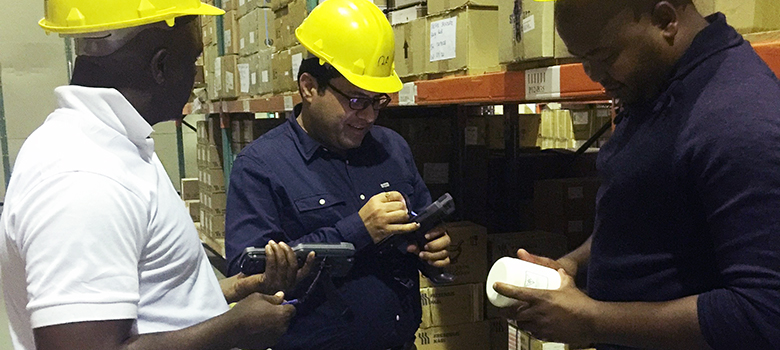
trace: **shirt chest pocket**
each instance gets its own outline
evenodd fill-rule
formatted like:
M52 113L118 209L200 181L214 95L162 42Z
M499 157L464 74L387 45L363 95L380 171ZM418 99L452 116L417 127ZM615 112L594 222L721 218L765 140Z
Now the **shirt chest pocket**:
M345 213L346 207L346 201L330 193L325 193L304 197L294 200L295 207L302 220L300 222L309 228L316 228L334 225L336 222L349 214Z

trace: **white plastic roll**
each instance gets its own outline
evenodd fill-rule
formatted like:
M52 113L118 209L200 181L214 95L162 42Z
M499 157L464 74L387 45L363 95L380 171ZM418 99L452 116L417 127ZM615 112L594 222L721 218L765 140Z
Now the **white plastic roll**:
M500 282L521 287L552 290L559 289L561 285L561 279L560 275L556 270L515 258L507 257L503 257L495 262L489 272L486 284L486 294L490 302L495 306L503 308L516 305L520 302L515 299L506 297L497 293L492 287L496 282Z

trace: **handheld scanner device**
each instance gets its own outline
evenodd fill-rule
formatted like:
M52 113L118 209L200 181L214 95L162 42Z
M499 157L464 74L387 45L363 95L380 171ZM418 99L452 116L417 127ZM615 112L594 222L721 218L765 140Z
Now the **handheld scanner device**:
M352 243L344 242L339 243L300 243L291 248L296 256L299 268L303 267L307 256L311 251L315 251L315 260L320 261L325 264L325 268L328 268L331 275L335 277L342 277L348 274L354 261L355 248ZM253 275L265 272L266 262L265 247L247 247L242 254L240 261L240 271L246 275Z

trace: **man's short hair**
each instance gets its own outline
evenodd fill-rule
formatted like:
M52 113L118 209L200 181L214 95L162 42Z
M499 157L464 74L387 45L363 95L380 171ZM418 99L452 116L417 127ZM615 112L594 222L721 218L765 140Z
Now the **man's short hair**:
M308 73L316 79L318 86L318 94L323 94L327 87L330 80L344 76L341 73L328 63L319 64L320 59L312 55L311 56L302 60L297 77L299 82L303 73Z

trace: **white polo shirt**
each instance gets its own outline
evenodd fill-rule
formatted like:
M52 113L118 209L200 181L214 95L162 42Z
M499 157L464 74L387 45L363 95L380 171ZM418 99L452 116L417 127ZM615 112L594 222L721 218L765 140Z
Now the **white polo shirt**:
M180 329L196 324L225 312L228 308L216 278L204 252L191 219L155 153L151 127L117 90L63 85L55 90L59 106L25 142L18 155L0 218L0 260L4 295L11 326L11 334L16 349L35 349L32 329L51 325L87 321L136 319L134 330L140 334Z

